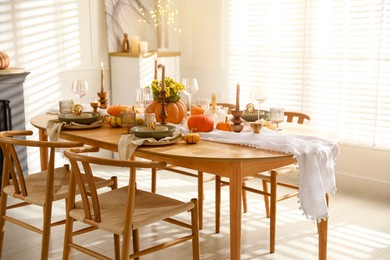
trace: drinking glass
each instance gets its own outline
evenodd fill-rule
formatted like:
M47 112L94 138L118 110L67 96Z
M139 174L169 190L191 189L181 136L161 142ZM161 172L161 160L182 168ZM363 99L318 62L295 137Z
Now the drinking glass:
M273 108L270 108L270 119L271 123L276 124L277 129L275 130L278 131L280 130L278 124L284 121L284 108L275 107L271 107Z
M153 102L153 93L151 88L147 87L142 87L138 89L136 93L136 102L144 109L150 104Z
M82 97L83 97L88 93L89 89L88 82L85 80L74 80L72 86L72 92L78 97L80 102L78 103L82 104Z
M258 109L257 107L258 113L258 120L256 121L260 121L260 107L262 103L266 100L267 100L267 92L265 88L260 87L256 87L252 89L252 91L251 95L256 102L257 100L258 105Z
M130 134L131 132L131 128L134 126L136 126L136 113L132 111L128 110L124 110L126 111L121 112L121 123L122 127L126 128L127 130L127 132L125 133Z
M189 111L191 111L191 98L196 92L197 94L198 88L198 83L196 78L184 78L182 82L185 88L186 89L182 90L182 91L187 97L188 95Z

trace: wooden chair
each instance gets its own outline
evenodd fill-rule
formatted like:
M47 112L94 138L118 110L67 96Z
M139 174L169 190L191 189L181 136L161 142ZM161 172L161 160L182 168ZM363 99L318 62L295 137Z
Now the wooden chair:
M111 259L103 255L73 241L73 236L96 230L102 230L113 234L115 259L123 259L136 258L186 241L192 239L192 247L193 259L200 259L199 244L199 237L197 211L197 200L193 199L189 202L183 202L153 193L136 189L136 168L151 168L164 167L167 163L144 161L106 159L82 155L83 150L75 148L66 150L65 155L69 158L72 168L71 186L67 208L67 214L63 255L63 259L69 259L70 249L76 249L90 256L102 259ZM170 241L141 250L139 243L139 228L162 220L187 228L191 229L191 234L174 238ZM129 185L118 189L99 194L93 188L91 165L100 165L129 168ZM177 214L191 211L191 225L171 218ZM85 230L73 232L73 221L79 221L89 226L84 229ZM75 190L76 184L80 191L81 201L75 202ZM86 179L81 178L80 164L82 164ZM130 255L130 245L132 237L134 252ZM92 188L87 192L86 185ZM122 236L122 244L120 245L120 236Z
M199 229L203 229L203 211L204 189L204 183L214 180L215 178L214 176L205 179L204 177L204 173L200 171L196 172L198 173L191 172L186 169L172 165L167 165L166 167L159 169L152 169L151 187L151 191L154 193L156 192L157 182L157 171L160 170L165 170L173 172L187 176L197 178L198 182L198 201L199 221ZM222 106L223 108L227 108L228 112L229 114L231 110L235 108L235 104L225 103L217 103L217 106Z
M5 220L42 235L41 259L47 259L49 250L50 234L51 227L66 223L62 220L51 224L52 202L67 198L69 178L70 174L69 165L65 165L61 167L55 168L55 149L82 146L83 144L79 142L54 142L27 140L18 138L32 135L32 131L20 130L13 131L8 131L0 132L0 145L4 155L4 162L1 193L1 202L0 209L1 213L0 220L0 257L1 255L4 238ZM20 146L46 148L50 148L50 155L48 165L48 170L32 174L23 173L15 147ZM8 210L28 205L36 205L43 208L43 224L41 229L21 220L7 214ZM116 181L115 177L108 180L96 177L92 180L97 188L106 187L116 188ZM7 199L9 196L21 201L21 202L7 207Z
M264 199L267 218L270 218L270 253L275 252L276 216L276 203L283 200L297 196L299 188L294 184L289 183L278 180L278 176L280 176L298 173L298 169L296 164L286 166L271 171L258 173L258 174L250 178L244 178L242 187L243 191L243 195L245 195L244 191L247 191L259 194L264 196ZM230 184L228 182L223 180L218 176L216 179L216 233L219 233L220 223L220 200L221 186ZM284 112L287 122L294 122L300 124L304 124L305 120L310 121L310 116L297 112ZM246 186L246 182L254 178L253 177L262 179L262 183L263 189L261 190ZM294 191L283 195L277 198L277 186L281 186L289 188ZM244 212L246 212L247 207L246 198L243 197ZM270 188L268 188L268 183L270 184Z

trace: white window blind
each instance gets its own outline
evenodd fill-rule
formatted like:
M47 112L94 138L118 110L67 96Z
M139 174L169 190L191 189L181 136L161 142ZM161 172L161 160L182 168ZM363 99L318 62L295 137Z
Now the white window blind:
M227 40L229 83L230 87L239 81L241 86L241 105L255 102L252 90L259 87L266 90L268 98L263 108L279 105L290 111L301 111L312 116L313 124L338 132L341 142L361 146L390 149L390 2L381 0L319 1L292 0L288 1L244 0L230 0L226 8Z

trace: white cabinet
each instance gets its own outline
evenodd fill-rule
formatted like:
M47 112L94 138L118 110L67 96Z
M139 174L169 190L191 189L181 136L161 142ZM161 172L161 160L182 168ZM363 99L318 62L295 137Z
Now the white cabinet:
M118 105L130 105L135 104L135 93L138 88L150 85L154 77L154 63L155 57L154 52L144 54L118 53L110 53L111 69L111 104ZM165 76L174 78L176 80L180 81L180 52L157 52L158 64L165 64ZM161 79L161 70L158 70L158 78Z

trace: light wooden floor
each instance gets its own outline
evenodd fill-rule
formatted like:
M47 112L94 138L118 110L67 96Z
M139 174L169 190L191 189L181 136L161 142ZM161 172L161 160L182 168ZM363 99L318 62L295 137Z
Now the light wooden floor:
M388 199L383 199L340 190L337 194L330 197L331 218L329 223L328 250L328 259L372 259L381 260L390 259L390 204ZM242 251L242 259L317 259L317 237L315 224L303 217L294 198L278 204L276 252L272 254L268 254L269 220L265 218L264 205L261 196L249 194L250 212L243 214ZM205 190L204 229L200 232L201 238L201 259L229 259L229 229L228 188L223 188L223 198L222 225L220 234L214 234L214 181L205 184ZM3 259L40 259L40 236L11 224L7 223L5 237ZM158 192L184 201L196 196L196 179L166 172L160 172L158 179ZM173 236L181 230L166 223L158 225L153 225L141 230L141 246L149 243L154 240L161 240L168 234ZM158 252L151 256L144 257L141 259L191 259L191 242ZM92 247L113 256L112 251L112 237L102 232L96 232L92 235L88 235L82 239ZM50 248L50 259L62 259L63 226L52 228ZM14 213L40 225L40 208L32 208L28 210L18 211ZM140 171L138 175L138 187L149 190L150 185L150 178L149 173ZM53 213L55 219L60 219L64 211L64 206L60 202ZM74 251L72 259L91 259ZM126 183L126 172L118 172L122 185ZM99 170L100 174L105 175L104 170ZM251 183L255 185L260 185L259 181Z

